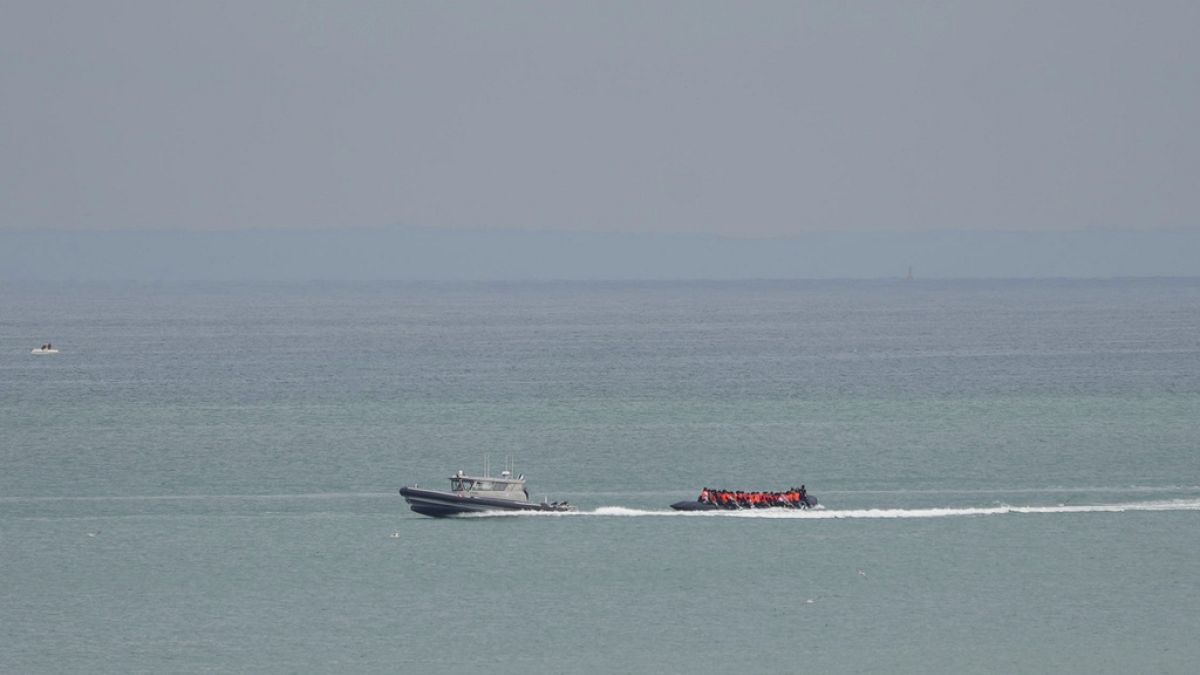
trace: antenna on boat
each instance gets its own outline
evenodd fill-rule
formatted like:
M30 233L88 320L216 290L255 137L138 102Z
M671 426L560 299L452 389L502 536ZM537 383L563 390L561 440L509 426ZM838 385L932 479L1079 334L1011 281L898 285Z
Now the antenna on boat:
M484 466L484 477L490 477L490 454L485 452L484 461L485 459Z

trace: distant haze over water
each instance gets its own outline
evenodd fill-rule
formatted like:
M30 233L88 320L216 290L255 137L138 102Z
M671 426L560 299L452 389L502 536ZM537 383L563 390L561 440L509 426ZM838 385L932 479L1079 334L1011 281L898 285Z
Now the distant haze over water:
M911 266L915 278L1094 278L1200 276L1200 230L1094 230L1067 232L973 231L808 233L782 238L739 238L706 234L620 233L463 229L394 226L356 229L201 231L64 231L0 230L0 281L325 280L518 280L872 279L905 276Z

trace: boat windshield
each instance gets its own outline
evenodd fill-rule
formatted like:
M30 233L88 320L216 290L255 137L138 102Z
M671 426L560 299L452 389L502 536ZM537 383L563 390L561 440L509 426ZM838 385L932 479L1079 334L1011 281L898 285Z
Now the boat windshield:
M489 480L477 480L456 477L451 479L451 491L486 491L503 490L507 488L503 482L498 485L494 482Z
M484 490L504 490L503 484L499 486L489 480L476 480L468 478L450 478L450 489L459 492L466 492Z

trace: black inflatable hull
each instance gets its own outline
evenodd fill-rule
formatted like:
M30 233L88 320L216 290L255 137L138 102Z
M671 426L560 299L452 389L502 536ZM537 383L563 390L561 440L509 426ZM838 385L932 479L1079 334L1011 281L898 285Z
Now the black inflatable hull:
M465 497L449 492L409 487L403 487L399 491L414 512L431 517L447 517L474 513L493 512L564 512L573 510L570 505L563 503L555 503L549 504L475 497Z
M702 502L692 500L688 501L682 501L671 504L670 508L679 511L724 511L755 510L750 507L730 506L722 506L712 503ZM818 499L811 495L807 495L801 504L796 506L788 506L764 507L765 508L806 509L815 507L818 503Z

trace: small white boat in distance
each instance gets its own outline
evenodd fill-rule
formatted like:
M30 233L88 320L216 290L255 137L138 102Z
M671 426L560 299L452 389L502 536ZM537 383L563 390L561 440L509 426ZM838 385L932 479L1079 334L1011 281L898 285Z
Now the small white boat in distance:
M32 350L31 351L32 354L58 354L59 350L52 347L52 344L48 343Z

